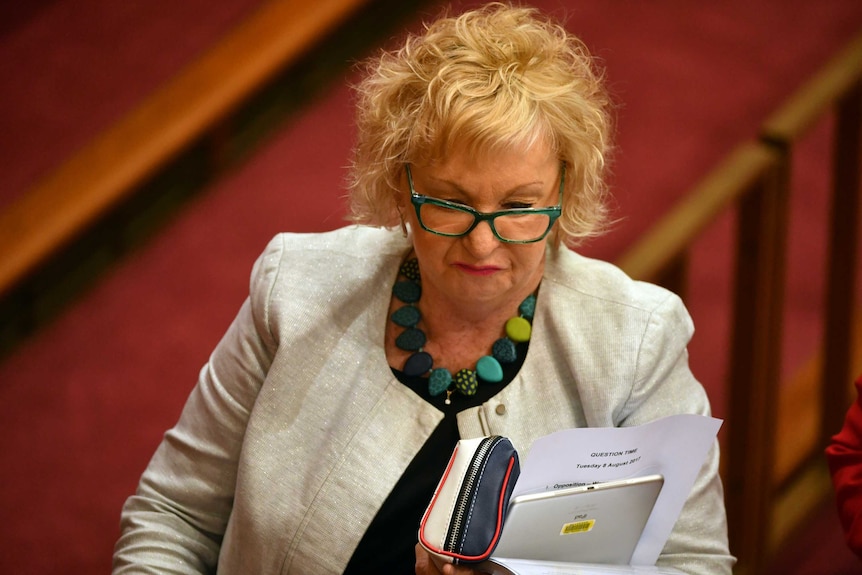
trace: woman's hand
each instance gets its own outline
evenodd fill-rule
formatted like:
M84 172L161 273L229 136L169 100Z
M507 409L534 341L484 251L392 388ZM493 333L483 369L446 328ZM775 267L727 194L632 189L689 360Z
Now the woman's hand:
M415 570L416 575L476 575L481 572L462 566L458 566L450 564L444 564L442 571L437 568L431 556L418 542L415 547L415 553L416 557Z

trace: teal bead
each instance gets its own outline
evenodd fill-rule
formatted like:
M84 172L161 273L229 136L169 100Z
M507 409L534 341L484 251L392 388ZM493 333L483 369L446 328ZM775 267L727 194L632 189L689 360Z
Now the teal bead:
M392 314L391 319L395 324L401 327L415 327L421 318L421 314L418 308L411 305L407 305L398 309Z
M401 301L405 303L414 303L418 302L421 296L421 285L413 281L399 281L393 287L393 295Z
M407 328L397 337L395 343L398 348L407 351L416 351L422 348L426 342L426 336L422 330L415 328Z
M534 316L536 305L536 295L531 294L520 304L519 308L519 312L521 316L529 320L532 320Z
M492 350L492 354L495 359L502 364L507 364L515 362L517 359L517 349L514 342L507 338L499 338L493 345Z
M452 382L452 375L446 368L436 368L431 371L429 378L428 385L429 394L435 397L445 392L450 386Z
M477 361L476 370L478 377L485 381L492 383L496 383L502 381L503 377L503 370L501 365L494 357L488 356L484 356Z
M473 370L465 369L461 369L454 375L455 388L458 392L464 395L469 396L475 395L478 389L478 382L476 374Z
M405 261L402 265L400 269L400 273L405 277L415 282L420 282L420 274L418 262L417 258L412 258L412 259Z

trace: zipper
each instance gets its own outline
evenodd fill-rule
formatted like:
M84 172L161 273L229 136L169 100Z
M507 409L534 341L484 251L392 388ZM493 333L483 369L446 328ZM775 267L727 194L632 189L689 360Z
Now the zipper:
M477 480L488 454L501 437L493 436L483 439L477 447L465 475L456 503L444 549L450 552L459 552L455 548L461 540L464 520L470 503L478 486Z

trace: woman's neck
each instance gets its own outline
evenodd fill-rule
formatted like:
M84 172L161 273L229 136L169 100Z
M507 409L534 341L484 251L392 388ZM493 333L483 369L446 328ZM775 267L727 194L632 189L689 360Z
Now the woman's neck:
M520 307L523 301L535 293L541 280L541 272L537 272L537 277L524 282L521 288L508 291L495 298L475 299L454 298L426 278L409 279L415 271L403 272L405 268L412 267L407 263L398 282L406 280L418 283L421 287L419 300L408 303L407 295L393 292L388 323L386 348L390 365L401 370L406 359L415 353L415 348L402 349L394 341L405 333L405 324L396 324L391 314L403 307L413 307L418 309L420 316L415 328L420 331L424 342L421 349L432 357L434 367L443 367L454 373L462 368L475 369L477 361L485 355L490 355L495 342L506 336L506 323L511 319L520 315Z
M419 326L428 338L424 348L434 359L434 367L445 367L453 373L462 368L475 369L476 363L482 356L490 355L494 342L505 336L505 325L508 320L519 315L519 306L535 289L500 302L465 303L436 299L432 293L424 294L418 304L422 317Z

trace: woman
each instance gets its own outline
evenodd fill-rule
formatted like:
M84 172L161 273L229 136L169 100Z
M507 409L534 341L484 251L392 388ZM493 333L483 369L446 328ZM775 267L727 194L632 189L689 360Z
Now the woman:
M495 4L452 18L442 18L399 49L376 58L358 89L358 139L354 157L351 201L355 226L316 235L283 234L273 239L253 270L250 296L204 369L176 427L168 433L123 511L123 531L114 555L114 573L134 572L144 565L165 572L280 573L437 573L416 541L418 522L458 438L497 434L509 437L524 457L536 438L567 427L636 425L675 413L709 414L707 395L688 369L686 347L693 326L679 298L657 287L632 281L611 265L581 257L566 247L600 231L605 218L603 173L609 141L608 102L590 56L578 40L531 10ZM692 573L731 573L716 447L707 460L659 562Z

